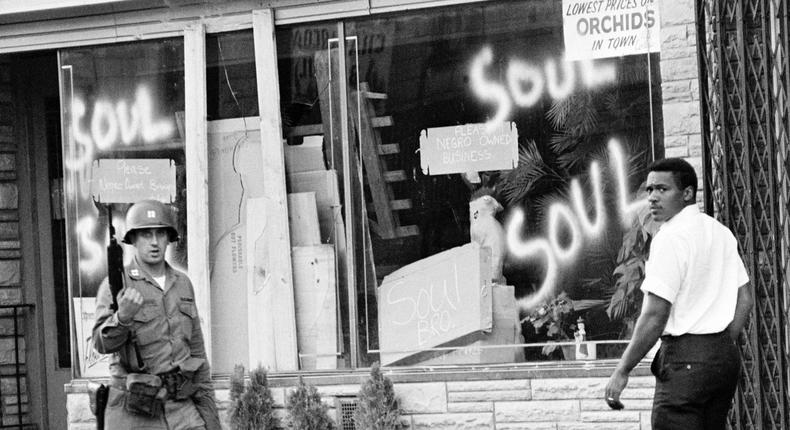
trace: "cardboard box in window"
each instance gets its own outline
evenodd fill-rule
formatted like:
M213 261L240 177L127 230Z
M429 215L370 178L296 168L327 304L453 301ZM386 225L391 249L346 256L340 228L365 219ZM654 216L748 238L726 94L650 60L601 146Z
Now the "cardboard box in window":
M314 246L297 246L292 248L292 257L298 352L302 370L333 369L337 368L337 299L335 277L335 260L333 245L316 245Z
M286 174L290 174L302 172L322 171L327 170L324 162L323 147L323 135L304 136L302 144L298 145L284 145L284 153Z
M430 348L464 346L476 341L483 332L490 332L493 327L493 308L491 273L491 251L487 248L482 248L476 243L470 243L426 258L405 266L385 277L379 289L378 312L381 365L405 365L416 364L440 355L448 354L449 350L435 351Z
M478 333L476 341L472 336L469 343L446 353L420 362L420 365L488 364L522 362L524 358L522 346L515 346L523 343L514 293L514 286L494 284L492 288L493 294L493 326L491 331Z

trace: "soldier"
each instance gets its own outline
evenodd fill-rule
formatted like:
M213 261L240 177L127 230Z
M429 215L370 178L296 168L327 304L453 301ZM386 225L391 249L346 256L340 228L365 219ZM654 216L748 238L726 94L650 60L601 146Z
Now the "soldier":
M165 254L169 243L179 240L171 210L159 201L143 200L133 205L127 212L126 223L127 231L122 241L135 247L134 259L124 268L122 289L114 299L108 279L103 282L97 294L96 321L93 330L94 347L100 353L113 355L110 361L111 380L104 418L105 428L115 430L144 428L173 430L190 429L220 429L210 378L210 373L192 284L187 275L175 269L165 261Z

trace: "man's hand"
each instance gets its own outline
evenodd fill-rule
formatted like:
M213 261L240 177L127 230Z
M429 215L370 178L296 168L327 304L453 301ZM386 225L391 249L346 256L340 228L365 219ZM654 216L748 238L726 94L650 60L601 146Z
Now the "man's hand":
M143 302L143 297L135 288L128 287L119 293L118 300L118 313L117 317L120 323L126 325L130 325L134 317L142 306Z
M730 336L733 341L737 342L741 332L746 324L749 316L754 306L754 299L751 290L752 287L750 283L747 283L738 288L738 293L735 312L733 320L727 328Z
M622 404L619 399L621 394L628 382L629 376L627 372L625 372L618 368L615 371L610 378L605 390L605 400L610 407L614 409L622 409Z
M610 407L617 408L623 406L619 401L620 394L627 384L630 372L654 345L665 328L671 309L671 302L652 293L648 292L644 297L640 316L637 320L632 337L606 387L605 398Z

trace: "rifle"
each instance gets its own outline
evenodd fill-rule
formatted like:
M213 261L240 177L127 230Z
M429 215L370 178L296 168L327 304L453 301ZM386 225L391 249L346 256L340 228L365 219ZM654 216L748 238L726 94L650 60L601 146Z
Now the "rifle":
M110 307L114 311L118 311L117 297L118 293L124 288L123 249L115 237L116 233L112 220L112 209L108 204L108 220L110 241L107 247L107 261L109 286L113 301Z
M112 220L112 208L108 203L107 207L108 213L108 224L110 240L107 249L107 261L109 286L113 301L110 306L112 310L117 312L118 308L117 297L118 293L125 287L125 281L123 261L123 249L115 237L116 233ZM141 353L134 333L132 333L132 344L133 344L138 366L141 371L145 367Z
M118 312L117 294L123 289L124 283L123 249L115 237L116 232L112 222L112 209L110 205L107 205L110 241L107 250L108 281L112 297L111 310ZM109 387L103 384L92 382L88 384L88 390L91 409L96 418L96 426L97 430L104 430L105 426L104 418L109 392ZM135 350L140 358L139 351L135 342Z

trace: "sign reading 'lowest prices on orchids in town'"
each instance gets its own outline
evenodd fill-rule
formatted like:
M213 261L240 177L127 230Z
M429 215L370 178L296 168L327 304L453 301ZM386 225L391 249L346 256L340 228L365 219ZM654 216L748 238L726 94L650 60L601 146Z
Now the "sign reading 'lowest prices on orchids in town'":
M660 25L658 0L563 0L563 26L566 60L581 60L607 58L655 52L660 52Z
M422 131L420 137L420 152L421 168L424 174L433 175L513 169L518 163L518 134L515 124L511 122L503 122L495 125L480 123L432 128Z

